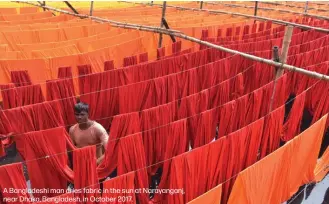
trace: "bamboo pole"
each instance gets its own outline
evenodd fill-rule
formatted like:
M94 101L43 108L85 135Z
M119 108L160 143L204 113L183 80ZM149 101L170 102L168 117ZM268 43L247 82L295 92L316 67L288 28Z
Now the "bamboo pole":
M94 1L91 1L90 10L90 16L94 15L93 14L93 9Z
M286 64L280 62L276 62L272 60L259 57L245 53L234 50L217 45L198 39L170 29L164 29L156 27L124 23L117 22L115 23L111 20L98 17L91 16L87 16L88 18L102 22L110 23L113 26L126 29L132 29L156 33L161 33L167 35L172 35L177 37L183 39L213 48L219 50L233 54L239 55L248 59L263 63L274 66L279 67L286 70L300 73L315 78L322 80L325 80L329 82L329 76L315 72L306 70L301 68ZM67 11L54 8L47 6L45 6L46 9L61 12L70 15L81 17L83 16L86 17L86 15L76 14ZM29 2L18 1L21 3L27 3L39 7L43 7L39 5Z
M163 19L165 19L166 5L166 1L164 1L163 4L162 10L162 14L160 22L160 28L164 27L163 26ZM161 48L162 46L162 41L163 37L161 32L159 36L158 48Z
M262 7L258 7L258 9L264 10L275 11L289 13L295 14L308 16L311 17L320 19L329 20L329 17L316 15L304 13L292 11L288 10L278 9ZM217 3L207 2L208 4L219 5L219 4L222 5L229 7L238 8L249 8L251 9L255 7L251 6L244 5L232 4L228 4L220 2Z
M306 0L305 5L304 13L307 14L308 6L308 0L307 2Z
M258 21L272 21L272 23L280 25L285 25L285 26L289 25L300 28L306 30L310 30L312 29L320 32L329 33L329 29L327 29L300 24L295 23L286 21L269 18L265 17L249 15L247 14L237 13L220 10L199 9L195 8L190 8L178 6L168 5L166 6L169 7L175 8L179 10L186 10L197 11L208 12L208 13L216 15L221 14L226 14L234 16L238 16L248 18L255 19ZM148 3L147 3L136 3L134 4L149 5ZM153 6L157 6L162 7L162 5L160 4L154 4L153 2ZM132 2L126 1L120 1L123 2L130 3Z
M255 1L254 14L254 16L257 16L258 2L259 1ZM254 25L256 22L256 20L254 20Z
M290 44L293 31L293 27L291 26L287 26L285 30L285 35L284 33L282 52L280 58L280 62L284 64L286 63L289 47ZM278 79L283 75L284 71L285 70L279 67L278 68L274 79L274 83L273 90L270 103L270 107L269 112L273 111L272 110L273 103L276 90L277 82Z

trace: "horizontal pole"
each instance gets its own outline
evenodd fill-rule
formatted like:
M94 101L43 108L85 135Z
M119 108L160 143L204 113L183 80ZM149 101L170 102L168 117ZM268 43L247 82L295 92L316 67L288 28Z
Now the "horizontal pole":
M248 59L263 63L291 71L303 74L317 79L329 81L329 76L315 72L306 70L301 68L290 65L259 57L238 51L227 48L207 42L184 34L180 32L176 32L172 30L163 29L156 27L147 26L124 23L117 23L112 26L121 28L138 30L156 33L160 33L171 36L170 35L193 42L212 48L233 54L239 55ZM110 20L97 17L99 22L106 22L110 23L112 21ZM69 12L62 10L65 14L76 16L80 15ZM50 10L56 9L46 6L44 7ZM96 17L84 15L85 17L94 18ZM35 4L37 7L43 7L39 5ZM20 3L26 3L21 1L20 1Z
M179 10L187 10L196 11L207 12L211 14L217 15L218 14L226 14L234 16L238 16L248 18L254 19L260 21L271 21L275 24L288 26L289 25L306 30L310 30L312 29L320 32L329 33L329 29L327 29L300 24L295 23L287 21L279 20L265 17L249 15L247 14L231 12L220 10L213 10L205 9L191 8L178 6L168 5L166 6L169 7L175 8ZM151 5L162 7L162 5L160 4L154 4L154 3ZM148 3L134 3L136 4L149 5ZM130 3L132 2L126 1L119 1L122 2Z

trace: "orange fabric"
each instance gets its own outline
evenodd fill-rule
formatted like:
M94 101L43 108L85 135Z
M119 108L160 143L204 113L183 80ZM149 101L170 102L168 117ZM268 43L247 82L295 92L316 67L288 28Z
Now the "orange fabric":
M289 199L298 189L302 185L314 180L314 171L323 135L327 117L326 115L298 136L291 140L287 144L253 165L239 174L233 187L228 204L245 203L265 203L274 204L281 203Z
M318 161L316 167L314 171L315 177L315 181L318 182L322 181L325 176L326 176L329 171L329 148L328 146L326 150L320 159Z
M219 204L221 203L222 185L221 183L220 185L212 189L204 194L189 202L187 203L190 204Z

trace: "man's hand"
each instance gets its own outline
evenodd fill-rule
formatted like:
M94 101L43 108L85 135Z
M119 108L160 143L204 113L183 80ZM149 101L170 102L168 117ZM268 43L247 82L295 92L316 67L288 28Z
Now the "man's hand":
M102 156L97 159L97 166L102 163L102 162L104 159L105 155L103 154Z

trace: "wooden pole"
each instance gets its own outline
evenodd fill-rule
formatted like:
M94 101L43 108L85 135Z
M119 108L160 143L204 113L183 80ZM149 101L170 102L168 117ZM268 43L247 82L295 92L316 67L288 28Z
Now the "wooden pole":
M258 2L259 1L255 1L254 14L254 16L257 16Z
M118 22L111 20L93 16L88 16L80 14L76 14L71 12L46 6L45 7L46 9L59 12L70 15L82 18L89 18L98 22L109 23L116 27L127 29L132 29L156 33L161 33L167 35L172 35L177 37L183 39L210 47L219 50L233 54L239 55L248 59L263 63L274 66L291 71L307 75L307 76L327 81L329 82L329 76L315 72L306 70L301 68L279 62L276 62L272 60L259 57L245 53L234 50L217 45L186 35L178 31L149 26L139 25L126 23ZM16 3L24 3L32 5L39 7L43 7L43 6L33 3L24 1L20 1Z
M164 27L163 26L163 19L165 18L166 6L166 1L163 2L162 11L162 15L160 24L160 28ZM159 36L158 48L161 48L162 46L162 41L163 37L161 32Z
M290 44L293 31L293 27L291 26L287 26L285 30L285 35L284 33L282 52L280 58L280 62L284 64L286 63L289 47ZM276 90L276 88L277 80L283 75L284 71L285 70L279 67L278 68L275 75L274 82L273 90L270 103L270 107L269 112L273 111L272 110L273 103Z
M278 9L262 7L258 7L258 9L265 10L276 11L280 12L291 13L301 15L303 15L320 19L329 20L329 17L316 15L304 13L297 12L288 10ZM239 7L244 8L255 8L252 6L241 5L235 4L228 4L220 2L216 3L208 2L205 3L211 4L218 5L220 4L228 7L239 8Z
M43 6L46 6L46 1L43 1ZM44 11L47 9L43 8Z
M259 1L255 1L254 15L255 16L257 16L258 2ZM256 22L256 20L254 20L254 25Z
M299 24L287 21L279 20L265 17L257 16L250 15L246 14L231 12L220 10L213 10L205 9L191 8L178 6L168 5L166 6L169 7L175 8L179 10L187 10L196 11L207 12L211 14L217 15L222 14L226 14L234 16L238 16L248 18L255 19L258 21L272 21L272 23L280 25L285 25L285 26L289 25L300 28L306 30L310 30L312 29L316 31L327 33L329 33L329 29L322 28L309 26L307 25ZM150 5L147 3L135 3L137 4L146 5ZM162 5L160 4L154 4L152 5L162 7ZM123 2L130 3L132 2L126 1L120 1Z
M308 6L308 0L307 2L306 0L305 5L304 13L307 14Z
M91 1L90 10L90 16L94 15L93 14L93 9L94 1Z
M203 9L203 1L201 1L200 4L200 9Z

